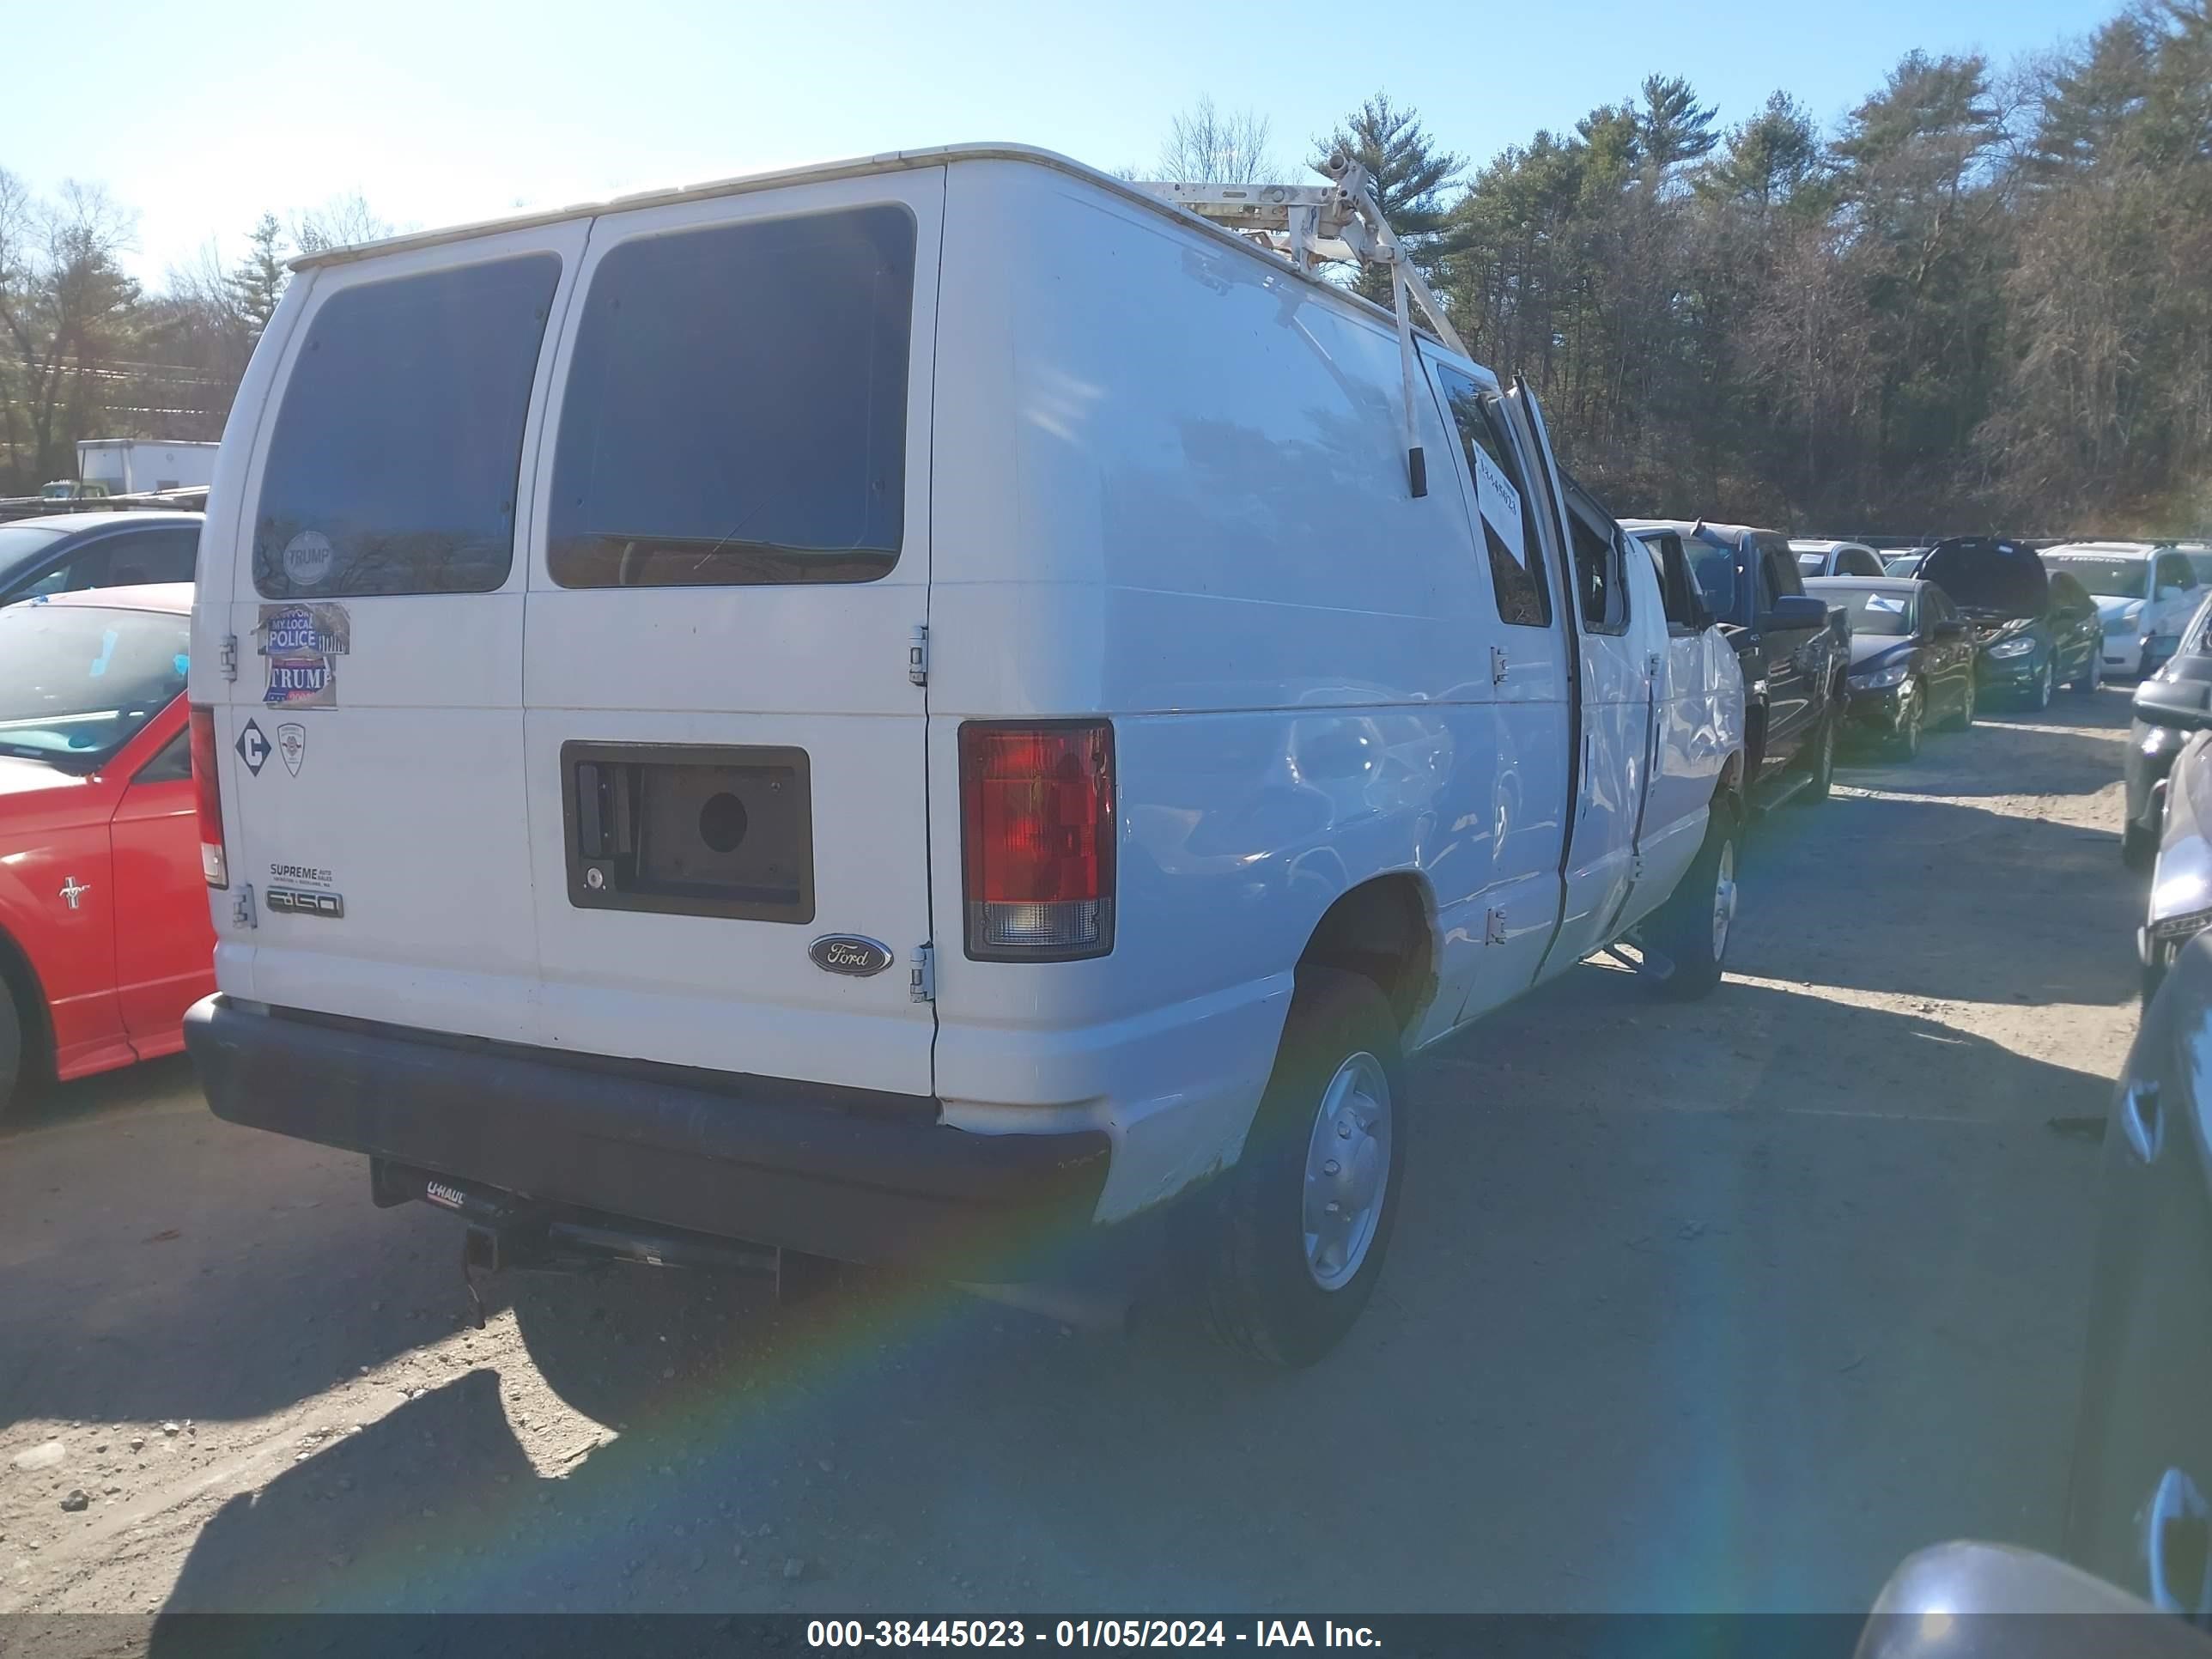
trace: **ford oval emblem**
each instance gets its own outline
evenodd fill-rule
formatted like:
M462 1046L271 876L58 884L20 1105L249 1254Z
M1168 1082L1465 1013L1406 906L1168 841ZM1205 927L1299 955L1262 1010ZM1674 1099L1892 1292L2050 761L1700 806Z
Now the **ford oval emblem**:
M809 956L818 967L829 972L859 977L872 976L890 966L893 959L891 951L878 941L859 935L835 934L819 937L810 945Z

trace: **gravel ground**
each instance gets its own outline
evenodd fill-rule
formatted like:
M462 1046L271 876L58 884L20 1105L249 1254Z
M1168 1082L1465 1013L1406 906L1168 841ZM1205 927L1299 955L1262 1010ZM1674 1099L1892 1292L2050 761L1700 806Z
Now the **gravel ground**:
M1728 983L1688 1010L1654 1001L1626 973L1587 965L1415 1066L1415 1167L1379 1297L1344 1349L1302 1376L1248 1370L1168 1328L1106 1340L929 1287L859 1279L786 1310L754 1287L631 1274L502 1283L486 1331L466 1324L457 1223L427 1209L373 1210L362 1161L229 1127L208 1115L181 1061L58 1090L0 1143L0 1613L326 1608L877 1612L1577 1609L1857 1610L1910 1549L1951 1535L2055 1542L2087 1295L2096 1135L2136 1021L2131 937L2141 899L2116 850L2124 688L1936 738L1913 767L1849 766L1832 801L1759 825Z

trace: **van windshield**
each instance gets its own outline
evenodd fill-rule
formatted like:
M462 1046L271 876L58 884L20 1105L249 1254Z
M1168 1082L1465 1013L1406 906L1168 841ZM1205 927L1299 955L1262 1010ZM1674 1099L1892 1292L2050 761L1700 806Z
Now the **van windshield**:
M0 610L0 754L46 760L72 772L93 771L185 689L191 619L165 611L31 602Z

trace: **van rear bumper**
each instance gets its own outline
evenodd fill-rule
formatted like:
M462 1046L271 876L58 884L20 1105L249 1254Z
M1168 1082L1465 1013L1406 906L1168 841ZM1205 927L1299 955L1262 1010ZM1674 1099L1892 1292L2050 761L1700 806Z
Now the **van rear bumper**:
M224 1119L488 1186L533 1200L845 1261L929 1268L955 1276L1019 1279L1048 1273L1088 1233L1111 1155L1105 1131L987 1135L936 1122L934 1100L746 1078L735 1092L504 1045L462 1045L436 1034L256 1011L219 994L199 1001L185 1018L185 1043L214 1112Z

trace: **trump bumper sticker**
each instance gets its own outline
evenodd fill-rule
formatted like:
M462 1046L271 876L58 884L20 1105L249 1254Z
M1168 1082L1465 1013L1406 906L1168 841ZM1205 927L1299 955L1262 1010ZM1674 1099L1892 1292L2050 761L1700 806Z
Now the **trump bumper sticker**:
M349 620L343 606L328 602L262 605L257 649L268 663L264 706L294 708L335 706L335 659L349 651Z

